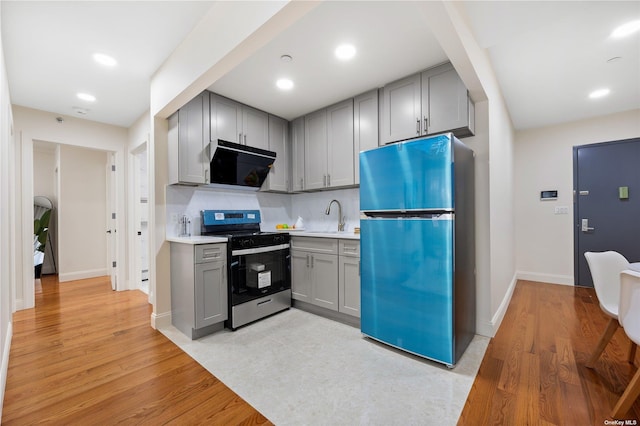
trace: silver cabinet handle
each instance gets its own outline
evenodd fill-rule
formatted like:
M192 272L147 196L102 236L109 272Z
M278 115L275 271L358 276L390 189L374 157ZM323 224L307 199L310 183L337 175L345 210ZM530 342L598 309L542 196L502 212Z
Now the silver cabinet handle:
M313 255L309 256L311 257L311 268L314 268L314 257Z
M323 175L323 186L325 186L326 188L327 184L327 175L325 175L327 174Z
M300 189L304 189L303 180L303 178L300 178Z
M424 133L427 134L428 132L428 120L426 116L424 118Z
M331 185L330 182L330 174L328 174L327 177L327 185L325 186L329 186Z
M420 120L421 119L417 118L416 130L417 134L420 134Z
M241 144L242 144L242 133L239 133L238 139L238 143Z
M248 135L244 134L244 145L247 145L247 136Z
M310 266L310 256L308 253L306 256L306 267L309 268Z

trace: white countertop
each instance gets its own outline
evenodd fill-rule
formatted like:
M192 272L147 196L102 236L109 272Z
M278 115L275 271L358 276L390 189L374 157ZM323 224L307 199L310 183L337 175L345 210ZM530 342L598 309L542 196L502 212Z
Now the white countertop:
M360 234L356 234L352 232L343 232L331 231L333 232L325 231L297 230L295 229L287 229L285 230L276 230L279 232L288 232L293 237L297 236L312 237L328 238L345 239L349 239L360 240Z
M194 245L202 244L219 243L227 243L228 239L224 237L204 236L198 235L187 237L167 237L166 240L170 242L177 243L189 244Z
M341 232L319 231L296 230L292 229L281 230L276 231L286 233L287 232L292 236L316 237L323 238L349 239L354 240L360 240L360 234L356 234L352 232ZM170 242L177 243L189 244L193 245L215 243L227 243L228 239L225 237L219 237L195 235L196 236L184 237L167 237L166 240Z

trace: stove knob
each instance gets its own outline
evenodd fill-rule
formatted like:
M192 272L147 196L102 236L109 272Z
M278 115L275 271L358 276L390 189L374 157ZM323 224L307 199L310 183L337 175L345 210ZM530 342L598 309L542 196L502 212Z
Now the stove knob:
M248 239L244 239L240 241L240 245L244 248L248 247L250 245L250 241Z

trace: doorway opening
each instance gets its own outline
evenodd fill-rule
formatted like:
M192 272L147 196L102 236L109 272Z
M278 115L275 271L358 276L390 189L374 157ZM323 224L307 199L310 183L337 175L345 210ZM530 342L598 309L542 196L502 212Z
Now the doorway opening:
M104 276L111 276L112 288L117 289L117 265L118 247L116 233L116 217L114 212L117 210L116 183L113 152L61 144L34 141L33 154L33 182L35 195L44 195L51 199L55 213L50 220L50 231L53 236L52 252L57 264L53 271L43 265L42 274L57 274L57 281L62 282Z

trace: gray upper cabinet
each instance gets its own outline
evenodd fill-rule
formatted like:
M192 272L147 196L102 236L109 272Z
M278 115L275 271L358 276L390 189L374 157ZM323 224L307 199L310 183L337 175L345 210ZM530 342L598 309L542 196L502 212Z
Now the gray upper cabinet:
M262 188L264 190L278 192L287 192L289 188L289 161L288 156L289 152L287 139L288 131L288 121L275 116L269 115L269 145L268 149L276 153L276 159Z
M210 129L211 141L214 142L220 139L227 141L264 149L268 149L269 145L268 120L268 114L219 95L211 93L210 98Z
M209 92L204 92L192 100L169 118L168 141L169 175L169 184L179 183L184 184L209 184L209 127L208 123L209 107Z
M326 110L324 109L305 116L304 129L305 133L304 144L304 162L305 190L326 188L327 172L327 123Z
M354 185L353 118L353 99L347 100L307 115L304 122L305 139L304 168L305 176L304 189L308 190Z
M386 85L383 89L381 103L381 143L387 143L432 134L450 131L459 137L469 136L474 134L474 106L468 95L468 91L451 64L447 63Z
M383 86L381 112L381 140L383 144L420 136L421 132L420 124L421 110L421 85L420 74L416 74Z
M327 179L327 187L338 187L352 185L354 184L354 118L353 99L349 99L327 108L327 154L328 158Z
M466 87L451 64L446 64L423 72L421 76L422 90L422 103L423 119L427 120L425 133L430 134L453 131L458 137L474 135L474 106L469 97Z
M354 130L354 183L359 184L359 152L377 148L379 144L378 96L379 96L377 88L354 98L353 106L354 118L353 122Z
M291 148L292 153L291 158L291 178L292 182L291 189L294 192L304 191L305 187L305 183L304 174L305 170L304 166L305 160L305 117L301 117L290 122Z

